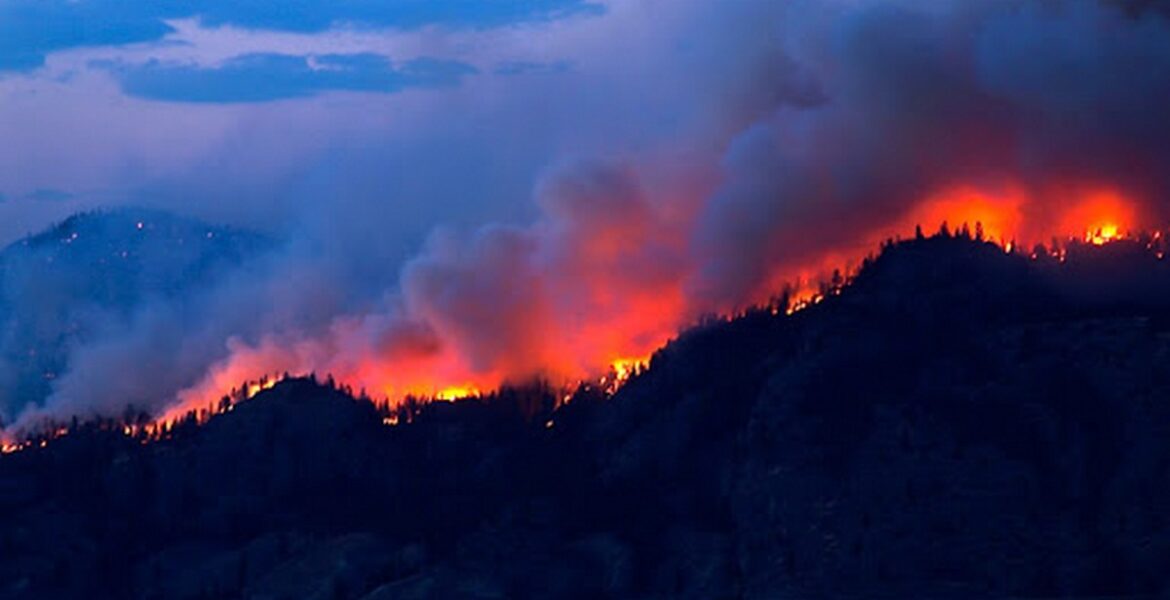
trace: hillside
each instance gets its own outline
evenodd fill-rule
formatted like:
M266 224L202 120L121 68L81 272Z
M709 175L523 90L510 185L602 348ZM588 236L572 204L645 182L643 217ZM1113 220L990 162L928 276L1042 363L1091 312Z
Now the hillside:
M0 417L12 418L25 405L40 403L49 394L54 380L69 368L70 350L126 325L133 314L151 300L173 300L190 291L203 289L272 243L259 235L150 210L126 208L75 215L46 231L17 242L0 251Z
M426 405L409 423L386 427L374 406L312 379L291 379L174 438L146 445L94 428L59 439L47 447L0 457L0 598L292 598L813 597L1160 596L1170 589L1170 287L1170 267L1141 241L1071 246L1063 260L1005 253L996 246L967 239L937 237L890 245L838 294L794 315L763 309L694 327L654 355L650 366L610 397L587 385L556 411L551 391L540 386L507 390L492 398Z

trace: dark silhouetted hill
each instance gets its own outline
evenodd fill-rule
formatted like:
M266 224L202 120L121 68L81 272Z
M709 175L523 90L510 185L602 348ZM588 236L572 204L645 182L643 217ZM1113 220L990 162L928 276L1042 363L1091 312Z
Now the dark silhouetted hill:
M188 292L205 288L272 243L259 235L150 210L127 208L75 215L43 233L23 239L0 251L0 414L13 418L25 405L39 403L49 395L54 379L68 370L70 350L126 326L133 314L151 300L172 300Z
M1170 274L1167 265L1137 241L1068 249L1065 261L1006 253L992 245L964 239L932 238L889 246L838 294L789 317L764 309L694 327L654 355L650 366L612 397L586 385L558 410L547 387L513 388L495 397L425 405L410 422L388 428L373 405L310 379L291 379L201 426L148 446L97 429L73 434L40 449L0 457L0 598L473 598L1162 597L1170 592Z

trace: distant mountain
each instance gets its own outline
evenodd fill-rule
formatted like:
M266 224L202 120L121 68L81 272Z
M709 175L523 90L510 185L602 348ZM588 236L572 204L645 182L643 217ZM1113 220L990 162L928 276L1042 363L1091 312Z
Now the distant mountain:
M1009 254L990 244L947 237L890 245L838 294L791 316L766 308L696 327L657 353L649 366L611 397L586 384L555 411L553 391L539 386L506 390L493 397L427 405L393 428L373 405L313 380L287 380L200 427L183 427L169 440L146 445L94 427L0 461L0 598L401 598L1164 597L1170 593L1170 306L1170 268L1140 241L1069 248L1064 259Z
M21 240L0 251L0 415L13 413L25 404L41 402L49 393L53 380L68 368L70 348L119 327L144 303L155 298L173 299L188 291L202 289L270 244L262 235L214 225L161 212L139 209L117 209L76 215L40 234Z

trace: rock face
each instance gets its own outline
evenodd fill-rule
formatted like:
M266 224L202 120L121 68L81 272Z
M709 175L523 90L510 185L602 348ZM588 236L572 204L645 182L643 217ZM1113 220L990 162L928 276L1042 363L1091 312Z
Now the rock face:
M0 458L0 598L578 598L1152 596L1170 594L1170 311L1170 269L1147 252L1124 244L1071 250L1065 263L1021 257L969 239L935 238L891 246L838 295L789 317L763 310L693 328L656 354L650 367L609 398L584 385L562 409L549 410L552 393L543 387L509 390L491 399L429 405L411 423L387 428L372 405L310 380L288 380L196 430L147 446L97 431L65 437L43 449Z

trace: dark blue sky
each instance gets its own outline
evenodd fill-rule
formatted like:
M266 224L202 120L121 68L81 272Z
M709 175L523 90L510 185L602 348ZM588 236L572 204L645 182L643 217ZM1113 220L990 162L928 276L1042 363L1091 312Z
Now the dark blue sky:
M77 210L108 205L145 205L272 231L320 227L321 203L333 203L337 213L361 209L379 214L379 240L392 239L380 260L402 260L437 223L472 225L495 219L520 220L533 217L532 189L542 173L562 161L619 151L636 152L659 145L706 119L703 103L719 92L698 90L723 77L719 61L734 61L721 32L704 36L698 16L713 10L700 4L655 3L612 6L590 0L327 2L122 2L110 0L5 0L0 5L0 134L7 141L0 157L0 244L39 230Z
M366 0L339 2L316 0L292 0L285 2L244 0L122 2L118 0L6 0L0 7L0 70L31 70L43 65L47 54L76 48L109 46L160 41L175 31L169 22L176 19L195 19L204 27L235 27L256 31L321 32L335 27L415 29L431 26L458 29L482 29L531 22L547 21L576 15L603 12L603 7L587 0L510 0L503 2L479 2L471 0Z

